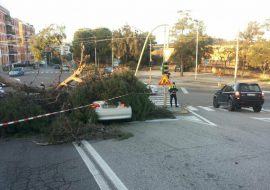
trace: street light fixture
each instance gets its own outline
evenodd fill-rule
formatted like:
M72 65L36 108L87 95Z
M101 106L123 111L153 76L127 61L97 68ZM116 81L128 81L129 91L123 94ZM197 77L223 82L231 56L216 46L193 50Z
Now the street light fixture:
M137 67L135 72L135 76L136 76L139 68L143 53L149 37L152 32L158 28L162 26L168 26L168 24L162 24L160 25L159 25L152 29L148 34L145 40L143 48L141 52L139 60L137 64Z
M194 61L196 61L195 65L196 63L195 70L195 80L197 80L197 76L198 62L198 41L199 31L199 27L198 20L194 20L197 24L197 28L196 43L196 60Z

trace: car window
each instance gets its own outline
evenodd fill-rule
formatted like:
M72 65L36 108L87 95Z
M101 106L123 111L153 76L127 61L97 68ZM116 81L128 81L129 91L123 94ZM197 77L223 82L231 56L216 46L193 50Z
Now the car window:
M237 90L237 86L236 85L232 85L233 90L236 91Z
M240 91L243 92L260 92L261 91L260 87L256 84L241 84L240 87Z
M117 108L118 106L118 104L116 104L105 102L102 106L102 108Z
M225 85L221 90L223 93L224 91L227 87L227 85Z
M234 88L231 86L226 86L226 89L225 87L224 92L230 92L234 91Z

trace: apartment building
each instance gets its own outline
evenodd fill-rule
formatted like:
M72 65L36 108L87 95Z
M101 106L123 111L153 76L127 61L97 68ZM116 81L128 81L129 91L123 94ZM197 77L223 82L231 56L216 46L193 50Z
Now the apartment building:
M33 57L30 51L30 37L35 34L35 30L33 26L27 23L25 23L20 20L16 18L12 18L9 11L4 7L0 5L0 67L2 68L6 66L11 66L12 64L21 63L26 63L33 62Z
M9 63L9 56L8 43L7 38L6 21L6 15L8 15L10 14L9 11L0 5L0 66L4 65Z

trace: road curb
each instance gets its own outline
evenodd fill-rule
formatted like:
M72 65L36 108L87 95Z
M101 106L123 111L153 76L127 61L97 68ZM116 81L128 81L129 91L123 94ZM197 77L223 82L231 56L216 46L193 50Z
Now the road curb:
M173 113L175 115L182 115L190 113L186 107L184 106L182 106L178 108L166 108Z

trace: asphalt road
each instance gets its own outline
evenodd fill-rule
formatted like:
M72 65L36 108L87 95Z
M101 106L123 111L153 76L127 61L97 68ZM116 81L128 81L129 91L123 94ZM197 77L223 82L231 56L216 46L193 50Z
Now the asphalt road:
M73 70L67 71L63 71L61 75L60 70L61 69L55 69L52 67L49 66L45 68L41 67L38 74L38 70L35 70L31 68L25 68L25 74L22 76L10 77L9 78L8 73L1 73L0 72L1 76L6 77L6 78L11 80L15 80L21 83L34 86L40 86L41 82L45 84L45 86L48 86L58 84L59 78L60 75L60 81L62 81L72 74L73 72Z
M224 108L212 108L212 99L214 91L219 88L213 76L209 75L199 75L195 82L191 73L182 78L173 74L172 79L179 89L178 98L181 103L189 108L190 113L180 115L180 109L172 108L177 117L173 120L162 120L127 123L122 125L122 130L129 131L135 135L130 138L122 141L114 140L101 140L89 141L93 150L87 153L88 148L86 144L81 145L85 154L79 153L71 144L52 146L37 146L27 140L13 140L9 142L0 141L1 156L0 161L5 164L0 165L0 189L41 189L81 189L101 189L102 179L106 181L110 189L116 189L117 185L129 189L153 189L157 190L170 189L251 189L270 189L270 129L269 94L265 93L265 111L255 113L249 109L245 109L235 112L230 112ZM157 72L153 79L152 83L157 83L160 77ZM147 82L148 76L140 73L139 77ZM262 84L264 90L270 91L267 84ZM95 165L96 169L89 167L91 163ZM224 82L231 80L224 78ZM97 169L101 175L97 175ZM89 158L88 162L85 156Z
M94 147L107 162L126 186L130 189L231 189L269 189L270 174L269 161L270 155L269 134L270 128L262 125L258 131L258 124L247 127L242 125L235 128L229 124L213 126L201 123L191 122L184 119L176 121L169 121L150 123L136 123L126 126L125 130L132 132L135 136L125 141L120 141L110 140L98 142L91 142ZM224 121L228 120L227 116Z
M89 187L94 190L98 190L99 188L94 179L85 166L81 158L72 144L57 145L49 146L41 146L33 143L34 138L28 138L24 139L12 139L5 141L0 139L0 190L47 190L51 189L58 190L68 190L66 189L82 190L89 189Z

